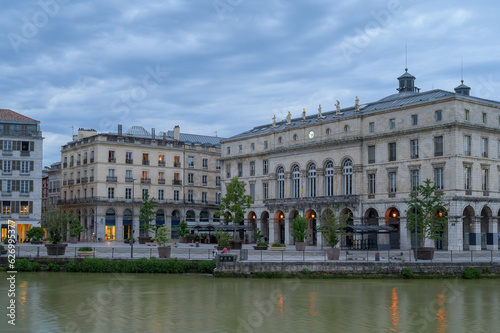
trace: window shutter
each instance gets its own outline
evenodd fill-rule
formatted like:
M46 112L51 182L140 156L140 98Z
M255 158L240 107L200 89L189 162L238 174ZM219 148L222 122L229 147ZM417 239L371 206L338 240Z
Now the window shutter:
M2 170L3 166L3 160L0 160L0 170Z
M2 180L0 178L0 191L2 188Z
M22 150L21 149L21 142L19 141L13 141L13 150L18 151Z
M34 161L30 161L30 171L34 171Z
M16 160L12 161L12 169L15 170L19 171L20 169L20 162L19 160Z
M15 192L19 192L20 190L20 180L13 180L12 183L12 191Z
M33 214L33 201L29 201L29 214Z
M29 192L33 192L34 187L34 183L33 180L30 180L29 183Z
M11 201L12 211L12 213L17 213L18 215L19 211L19 201Z
M29 149L30 151L34 151L34 142L30 141L29 144Z
M0 150L3 150L3 140L0 140Z

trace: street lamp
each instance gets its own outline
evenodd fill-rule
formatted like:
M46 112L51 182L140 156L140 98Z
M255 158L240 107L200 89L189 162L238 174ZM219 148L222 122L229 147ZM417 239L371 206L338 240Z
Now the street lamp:
M415 205L414 209L415 217L415 261L418 261L418 237L417 220L417 196L418 192L417 191L417 187L415 187Z
M133 184L132 193L132 216L131 233L130 238L131 238L130 242L131 248L131 258L133 258L133 253L134 235L134 210L135 192L135 180L137 179L132 179L132 186Z

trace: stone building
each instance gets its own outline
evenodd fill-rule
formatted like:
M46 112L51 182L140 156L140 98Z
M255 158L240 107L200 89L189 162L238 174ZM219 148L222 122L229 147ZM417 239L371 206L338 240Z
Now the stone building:
M191 227L220 221L214 216L220 197L220 138L215 137L180 133L180 129L177 125L173 131L155 133L154 127L150 132L136 125L126 132L122 132L122 126L118 124L118 131L114 133L98 133L94 130L80 129L71 142L61 148L62 165L61 174L62 180L61 201L63 209L72 211L78 215L85 230L80 238L84 240L98 239L105 240L122 240L130 237L133 231L134 238L142 234L139 227L139 213L142 199L146 192L156 200L156 224L171 226L173 239L177 236L176 230L180 220L186 220Z
M0 179L1 195L1 215L0 219L2 240L7 237L8 219L16 223L17 238L21 243L26 240L26 231L35 226L40 226L41 211L43 138L40 129L40 122L8 109L0 109L0 161L1 175Z
M498 249L498 220L500 213L500 102L469 96L470 88L462 83L452 92L438 89L422 92L415 86L415 77L406 71L399 79L398 93L370 103L362 103L357 97L352 106L341 108L338 100L334 111L322 112L321 104L317 112L307 113L304 109L300 118L292 118L290 112L284 121L277 121L275 116L272 123L260 126L222 141L223 184L236 175L246 183L254 201L244 223L261 228L271 242L293 244L289 224L296 215L303 214L310 222L308 244L321 245L322 241L318 228L320 216L328 209L338 205L352 216L355 234L342 240L342 246L358 248L388 248L407 249L412 246L413 237L407 227L405 200L416 185L430 178L444 193L444 200L449 203L448 225L443 236L445 240L433 244L428 240L426 245L435 246L439 249L458 250Z
M48 205L57 205L61 198L61 162L56 162L52 164L51 163L50 167L45 167L43 172L46 183L46 196L45 200L42 199L43 202L42 209L46 209Z

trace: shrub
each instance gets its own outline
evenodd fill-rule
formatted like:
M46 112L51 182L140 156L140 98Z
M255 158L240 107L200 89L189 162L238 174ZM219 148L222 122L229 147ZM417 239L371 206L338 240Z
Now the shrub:
M15 267L16 267L16 271L22 271L31 272L38 271L40 270L40 266L38 262L31 262L27 259L19 259L21 260L16 260Z
M466 267L466 268L463 273L462 276L464 279L473 279L480 278L481 274L481 270L477 268L471 267Z
M214 259L209 261L202 261L198 262L198 264L197 271L200 273L212 273L216 266L216 260Z
M45 231L43 228L39 227L32 227L31 229L26 232L26 237L27 237L33 241L41 241L45 235Z
M55 263L49 263L47 266L47 271L54 272L59 272L61 270L59 265Z
M414 278L414 274L412 270L409 268L404 268L401 273L401 276L402 274L403 278L408 279Z
M74 260L72 260L70 261L64 265L64 269L68 272L80 272L81 270L80 266L78 262Z
M300 272L305 275L309 275L311 272L306 268L305 268Z
M280 243L273 243L271 247L285 247L285 245Z
M91 247L82 247L78 248L78 251L93 251L93 248Z

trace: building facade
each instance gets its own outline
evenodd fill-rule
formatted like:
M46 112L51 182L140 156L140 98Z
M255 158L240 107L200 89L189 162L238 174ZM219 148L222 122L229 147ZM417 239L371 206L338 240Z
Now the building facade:
M57 162L50 165L50 167L45 167L43 172L46 183L45 188L46 186L46 195L45 202L43 199L44 204L42 204L42 209L46 209L48 205L57 205L61 198L61 162Z
M40 225L41 213L43 140L40 128L40 122L8 109L0 109L0 147L1 151L0 158L1 175L0 179L1 195L1 236L2 240L7 237L8 221L12 219L16 224L17 240L23 243L26 239L25 233L32 227Z
M292 219L301 213L310 221L307 242L311 245L322 245L322 237L318 231L319 219L327 209L338 206L351 216L351 222L360 229L376 231L369 233L357 232L342 240L342 247L371 248L380 242L380 232L390 230L384 245L394 249L410 249L414 238L408 229L405 213L408 207L404 202L416 187L428 178L444 192L443 200L449 203L448 224L443 235L444 241L435 242L427 241L427 245L449 250L466 250L499 249L498 238L500 210L500 102L469 96L470 88L462 83L452 92L437 89L421 93L415 85L415 77L406 71L399 79L399 92L372 103L361 104L357 96L353 106L341 108L338 100L334 110L322 113L321 107L312 115L303 110L301 117L292 119L290 112L285 120L260 126L222 141L223 184L236 175L247 184L247 189L255 200L244 223L261 228L271 242L293 244L289 226Z
M220 201L220 138L207 136L180 133L180 129L177 125L173 131L160 132L157 136L154 129L150 132L141 127L135 126L125 133L119 124L117 133L98 133L94 130L80 129L71 142L63 146L61 150L62 163L61 176L62 185L60 202L65 210L71 211L78 215L85 230L80 239L85 240L97 239L106 240L119 240L142 235L139 226L139 213L143 198L146 192L157 202L155 224L171 226L173 239L177 237L177 227L180 221L184 220L192 227L220 221L214 214Z

